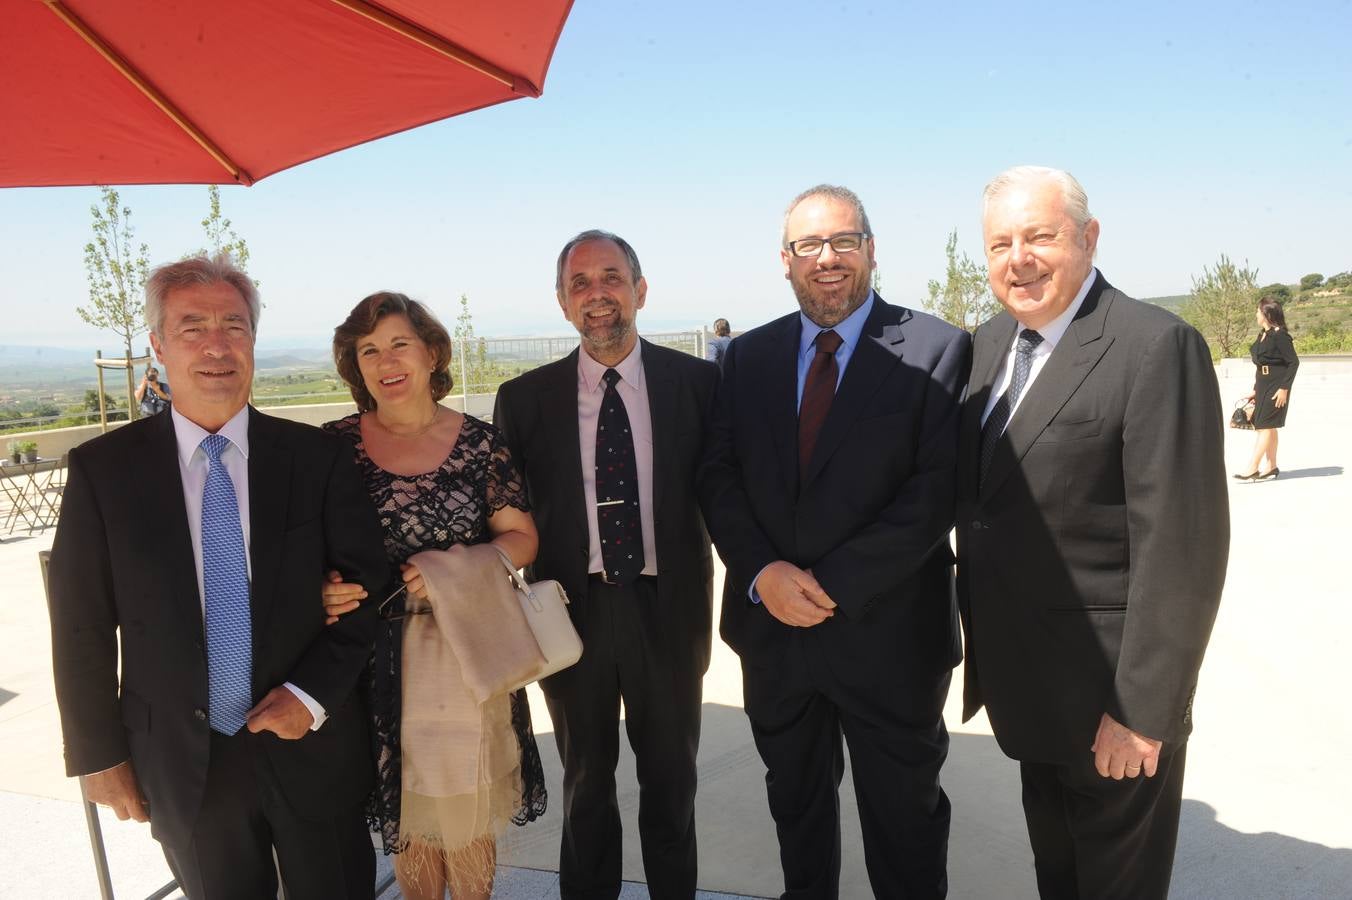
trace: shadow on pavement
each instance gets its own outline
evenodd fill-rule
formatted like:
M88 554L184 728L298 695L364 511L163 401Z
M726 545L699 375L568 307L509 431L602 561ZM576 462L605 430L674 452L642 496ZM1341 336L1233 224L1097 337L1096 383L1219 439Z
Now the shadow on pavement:
M1352 896L1352 849L1334 848L1272 832L1244 833L1217 822L1215 809L1201 801L1185 800L1181 815L1180 838L1170 896L1172 900L1210 900L1223 897L1229 900L1270 900L1274 898L1331 898Z
M1282 470L1277 480L1282 481L1301 478L1338 476L1344 474L1344 468L1340 466L1325 466L1291 470Z

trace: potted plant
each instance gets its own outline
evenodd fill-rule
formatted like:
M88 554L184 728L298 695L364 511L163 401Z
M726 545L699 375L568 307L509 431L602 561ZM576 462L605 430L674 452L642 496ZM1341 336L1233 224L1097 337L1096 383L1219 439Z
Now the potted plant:
M19 446L20 442L16 440L9 440L8 447L10 462L17 464L22 461L22 452Z
M37 450L38 446L36 442L30 440L17 442L17 451L22 454L25 462L33 463L37 461Z

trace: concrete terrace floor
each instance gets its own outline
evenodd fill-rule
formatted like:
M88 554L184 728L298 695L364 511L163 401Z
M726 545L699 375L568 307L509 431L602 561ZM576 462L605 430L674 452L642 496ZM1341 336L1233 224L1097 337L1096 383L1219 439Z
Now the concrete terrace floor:
M1352 621L1345 569L1352 479L1346 471L1352 449L1352 362L1307 360L1297 377L1287 429L1281 432L1281 477L1272 483L1236 485L1230 491L1233 537L1227 588L1199 685L1172 897L1250 900L1352 897L1352 751L1352 721L1342 697L1349 669L1345 648ZM37 552L50 546L53 530L27 535L21 528L0 542L0 845L0 898L81 898L98 896L76 786L62 775L59 729L51 682L48 633ZM765 804L763 774L743 713L738 662L718 640L706 682L698 812L702 896L776 896L782 891L774 832ZM1017 766L1000 753L983 716L960 725L961 671L956 672L947 713L953 748L942 778L953 803L949 897L1031 900L1037 896L1020 806ZM544 820L514 832L504 848L495 897L556 897L560 770L545 706L536 690L531 701L553 802ZM102 817L118 896L142 897L168 880L167 869L146 827ZM626 745L620 763L620 803L625 822L625 898L645 897L636 828L637 791ZM844 859L842 897L869 897L849 773L841 795ZM1229 361L1219 369L1225 408L1251 385L1252 366ZM1227 463L1232 473L1244 467L1253 439L1251 432L1227 431Z

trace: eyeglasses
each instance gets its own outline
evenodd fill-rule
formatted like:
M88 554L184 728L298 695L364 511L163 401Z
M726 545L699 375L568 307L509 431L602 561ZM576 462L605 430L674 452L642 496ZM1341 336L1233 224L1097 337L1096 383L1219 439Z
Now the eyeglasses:
M851 232L834 235L824 239L815 237L805 238L794 241L788 243L788 249L795 257L804 258L814 258L820 255L825 245L829 244L835 253L844 253L857 251L867 239L871 238L870 234L863 232Z

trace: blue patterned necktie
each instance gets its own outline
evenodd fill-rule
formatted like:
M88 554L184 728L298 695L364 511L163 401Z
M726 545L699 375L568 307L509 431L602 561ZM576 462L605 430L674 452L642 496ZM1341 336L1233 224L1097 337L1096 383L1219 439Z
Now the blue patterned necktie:
M211 434L199 444L208 457L209 467L203 494L201 528L209 693L209 722L212 729L231 736L244 726L246 713L251 707L251 687L252 647L249 590L245 550L238 505L233 483L221 460L221 454L231 442L220 434Z
M1033 354L1036 348L1044 340L1038 332L1030 329L1022 329L1018 335L1012 379L1007 389L992 408L981 433L981 452L978 487L984 481L990 467L999 438L1004 431L1011 417L1014 408L1025 387L1030 373Z
M611 367L603 375L606 386L598 419L596 442L595 490L597 502L598 530L606 581L623 585L633 582L642 572L645 562L639 505L639 497L635 451L627 410L618 392L619 373Z

